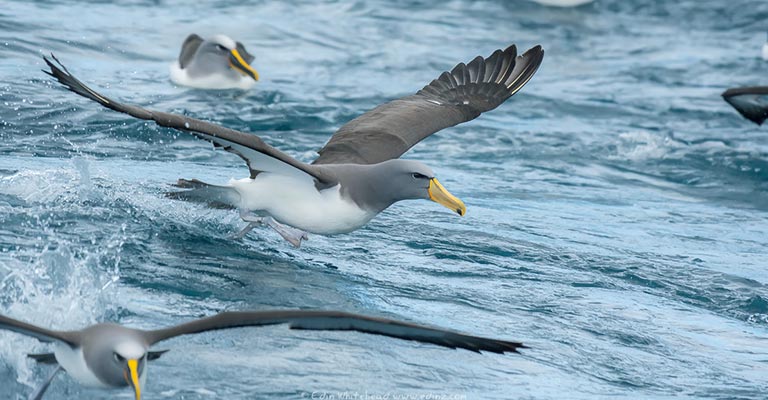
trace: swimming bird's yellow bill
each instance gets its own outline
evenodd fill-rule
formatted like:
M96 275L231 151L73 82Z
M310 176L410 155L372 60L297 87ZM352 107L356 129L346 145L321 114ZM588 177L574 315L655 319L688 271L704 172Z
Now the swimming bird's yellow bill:
M259 78L258 72L254 69L244 60L236 48L230 51L229 63L230 67L252 78L258 82Z
M464 216L466 212L466 207L464 203L445 189L436 178L431 178L428 191L431 200L440 204L447 208L457 212L460 216Z
M130 372L130 382L133 387L135 391L135 396L136 400L141 400L141 391L138 370L138 360L134 359L129 359L128 364Z

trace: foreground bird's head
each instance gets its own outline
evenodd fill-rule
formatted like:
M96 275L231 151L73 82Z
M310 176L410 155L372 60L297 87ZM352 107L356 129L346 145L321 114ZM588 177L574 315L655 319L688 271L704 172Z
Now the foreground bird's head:
M248 53L242 43L237 42L225 35L220 34L203 41L198 48L193 63L188 66L189 73L193 75L202 75L219 74L228 75L235 74L239 76L244 75L251 78L255 81L259 80L258 72L249 65L255 59L252 55Z
M426 199L438 203L462 216L466 214L466 207L464 203L445 189L435 176L434 172L429 167L422 163L414 160L392 159L372 166L377 191L381 197L386 198L393 203L401 200L420 199Z
M83 355L89 367L100 381L106 385L114 387L121 387L130 386L134 391L136 400L141 400L141 389L145 376L148 354L148 346L144 340L132 330L115 325L107 324L100 324L91 328L91 332L83 343Z

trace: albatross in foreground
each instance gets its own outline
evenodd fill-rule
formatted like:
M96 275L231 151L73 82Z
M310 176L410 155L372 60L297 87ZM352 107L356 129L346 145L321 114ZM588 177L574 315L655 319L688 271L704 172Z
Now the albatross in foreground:
M459 348L479 352L484 351L502 354L526 347L521 343L478 337L394 320L336 311L281 310L275 311L225 312L172 327L158 330L140 330L107 323L97 324L78 331L60 331L50 330L0 315L0 328L30 336L42 342L54 342L54 353L29 355L41 363L57 365L55 369L29 399L39 400L61 368L83 385L95 387L114 388L132 386L136 400L140 400L147 374L148 362L158 358L167 351L150 351L151 347L159 342L183 335L223 329L288 324L291 329L304 330L354 331L431 344L454 349Z
M307 237L307 232L326 235L351 232L361 227L379 213L398 201L412 199L427 199L438 203L463 216L467 210L464 203L446 190L429 167L418 161L398 159L410 148L437 131L478 117L481 113L497 107L521 89L532 77L542 62L544 51L537 45L518 57L516 47L512 45L485 58L478 56L468 64L460 63L451 72L445 72L415 94L378 106L342 126L319 152L319 157L310 164L304 163L270 146L257 136L237 131L189 117L150 110L117 102L94 91L76 78L52 55L53 60L43 57L52 71L44 71L55 78L70 90L113 110L128 114L136 118L155 121L159 125L184 131L244 158L250 170L249 178L234 180L223 186L214 186L195 180L180 180L176 186L189 190L171 193L168 197L207 203L212 206L239 209L241 218L249 224L236 236L241 237L257 226L268 225L296 247Z
M195 34L190 34L184 42L178 60L170 66L170 77L173 82L180 85L204 89L250 89L259 78L258 72L249 65L255 58L248 53L242 43L237 42L225 35L219 34L206 40Z

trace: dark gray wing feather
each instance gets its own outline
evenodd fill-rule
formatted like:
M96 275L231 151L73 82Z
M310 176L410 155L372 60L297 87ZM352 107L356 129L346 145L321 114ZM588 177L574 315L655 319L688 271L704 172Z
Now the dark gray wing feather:
M76 332L54 331L23 322L6 316L0 315L0 329L8 330L32 337L42 342L49 342L60 341L68 344L71 346L78 346L78 336Z
M496 108L523 87L532 77L541 63L544 52L541 46L535 46L518 57L516 47L512 45L503 51L497 50L487 58L477 57L468 64L460 63L451 72L445 72L415 94L395 100L377 107L342 126L321 150L314 164L354 163L359 164L373 164L399 157L416 144L437 131L474 119L482 113Z
M432 344L450 348L461 348L477 352L484 351L497 353L514 352L523 347L522 343L499 340L461 334L455 332L388 319L372 317L344 312L301 310L279 310L281 311L226 312L166 329L144 332L150 344L178 336L214 330L242 327L289 324L290 329L340 331L355 331Z
M725 91L722 95L725 101L735 108L742 116L760 125L768 118L768 87L743 87L739 88L732 88Z
M195 34L190 34L185 40L182 46L178 61L180 68L184 69L191 61L196 53L198 48L204 42L203 38Z
M247 162L252 178L261 172L272 172L312 178L324 186L333 186L335 182L312 166L301 162L267 144L258 136L244 133L193 118L176 114L152 111L139 107L120 103L103 96L88 87L68 72L66 68L52 55L59 67L46 57L43 58L52 71L43 71L55 78L69 90L113 110L130 115L138 119L151 120L159 125L187 132L239 156Z

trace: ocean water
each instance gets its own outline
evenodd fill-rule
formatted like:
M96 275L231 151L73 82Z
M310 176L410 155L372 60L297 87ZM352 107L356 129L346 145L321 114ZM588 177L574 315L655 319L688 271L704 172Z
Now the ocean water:
M171 351L151 365L144 399L452 399L765 398L768 388L768 131L741 118L718 95L729 86L768 84L768 63L758 58L767 33L768 3L763 0L601 0L575 8L550 8L526 1L214 2L149 1L89 2L5 0L0 9L0 313L61 330L107 320L144 328L159 327L226 310L285 308L336 309L389 317L522 342L531 347L518 355L479 354L354 333L292 331L283 326L214 332L163 342ZM547 50L542 67L524 89L499 108L473 121L432 136L405 155L431 165L445 186L468 204L464 219L431 202L399 202L355 233L330 237L315 236L296 250L269 230L256 230L241 241L229 238L244 225L234 213L166 199L162 195L177 178L196 178L214 183L247 176L242 160L189 136L111 112L60 88L41 72L43 54L54 52L75 75L112 97L159 110L179 112L252 133L307 162L339 126L376 105L413 92L449 68L513 43L523 50L539 43ZM167 71L187 33L225 33L245 43L263 80L250 92L203 91L174 87ZM50 348L8 331L0 334L0 398L24 399L50 370L33 364L24 354ZM131 390L87 390L63 374L54 381L45 399L132 398Z

